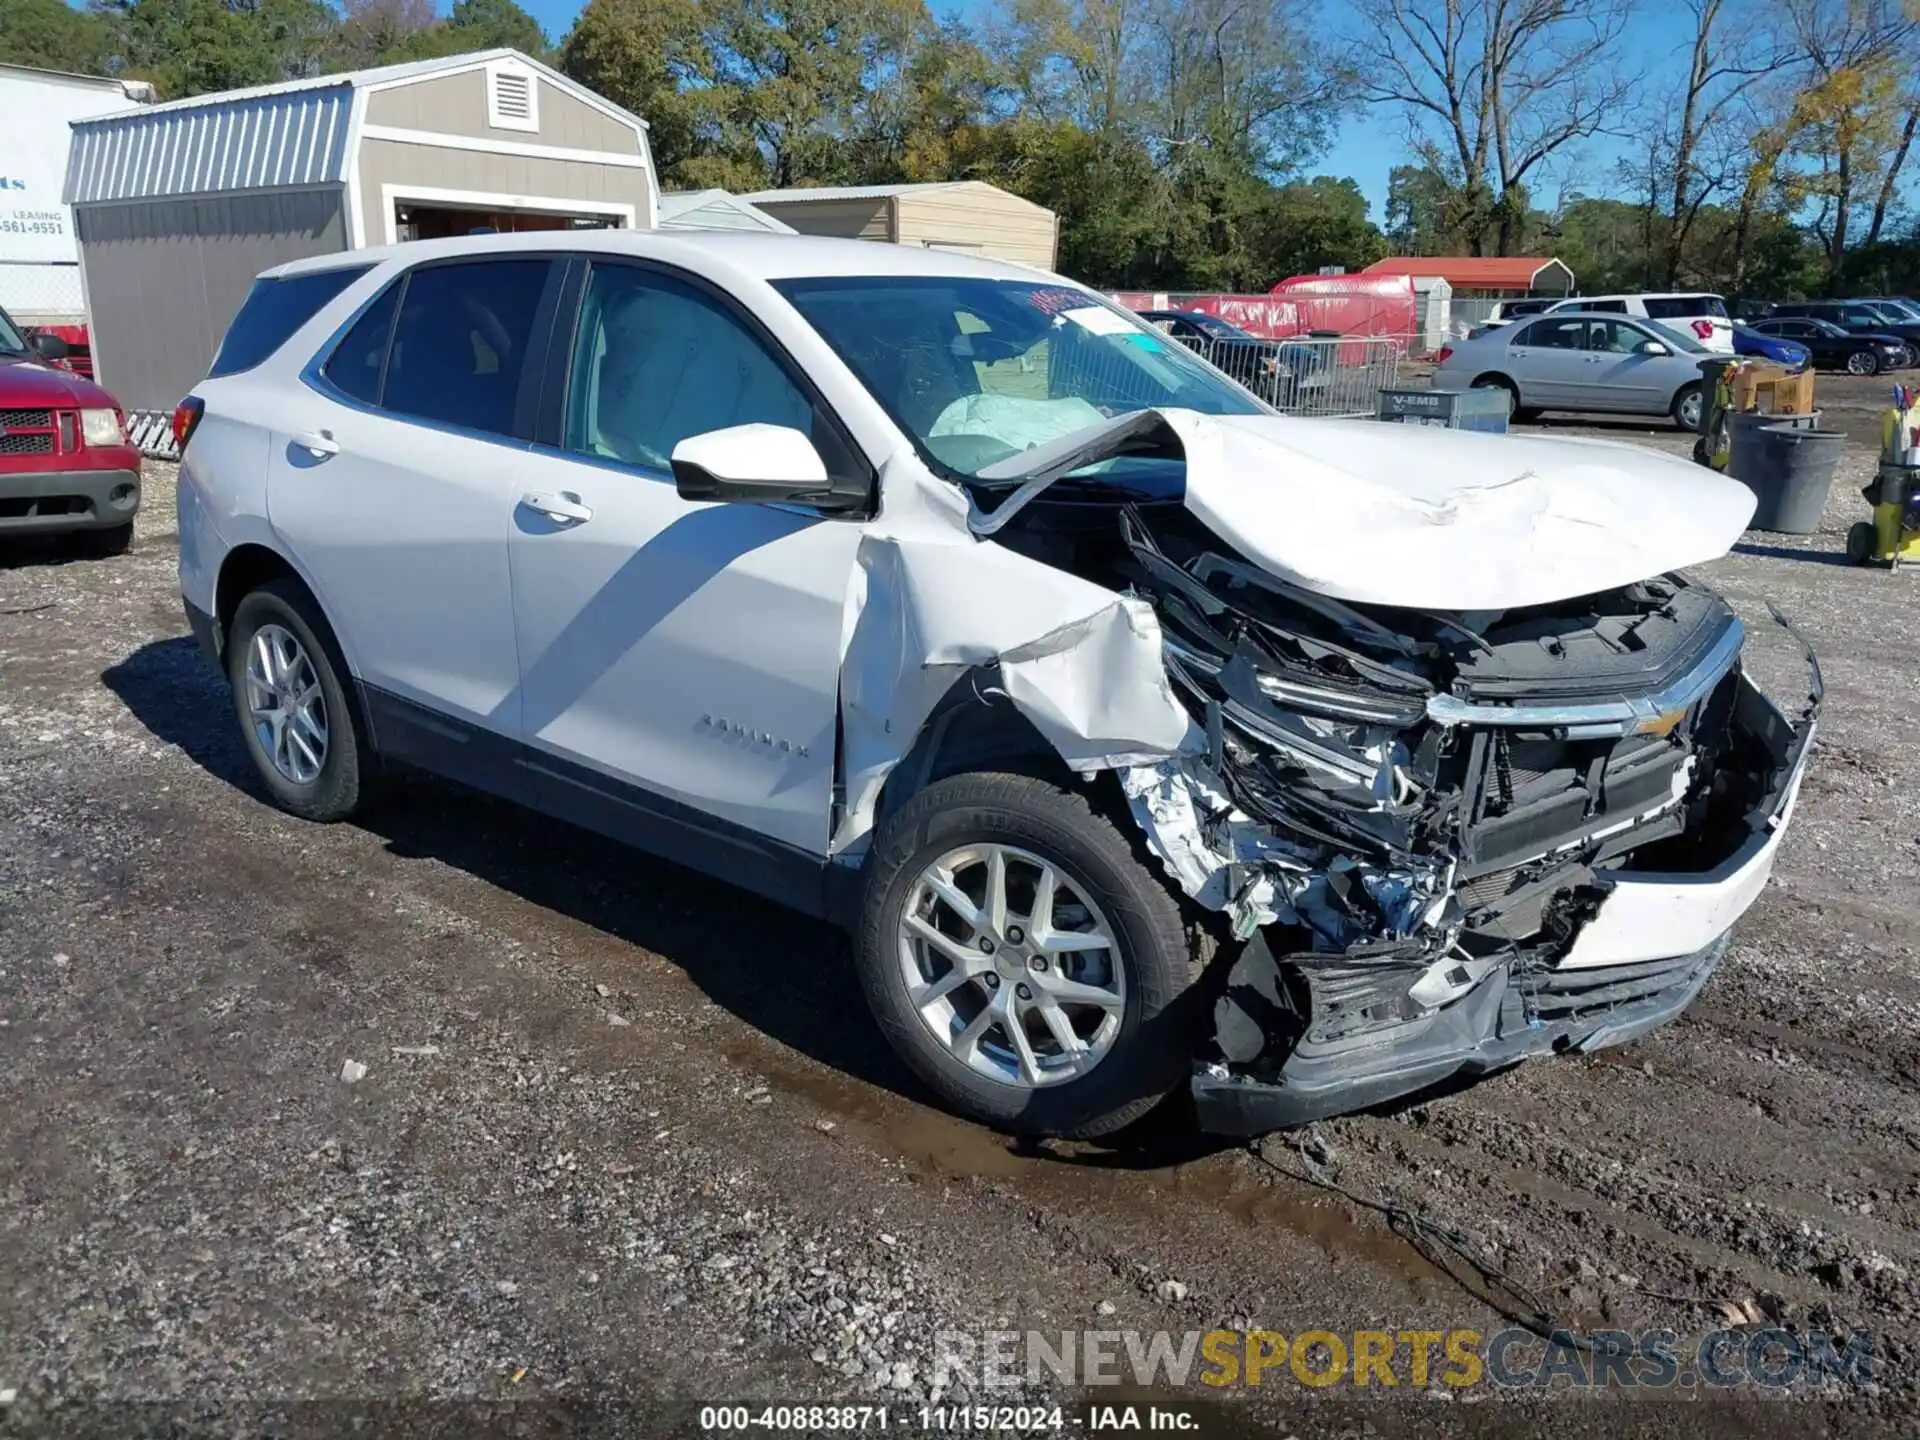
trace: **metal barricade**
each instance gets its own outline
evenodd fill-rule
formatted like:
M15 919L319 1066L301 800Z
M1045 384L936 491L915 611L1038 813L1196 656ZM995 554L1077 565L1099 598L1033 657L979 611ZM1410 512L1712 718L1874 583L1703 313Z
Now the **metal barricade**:
M1296 337L1274 340L1180 339L1185 344L1220 370L1284 413L1306 417L1373 417L1378 391L1397 387L1408 345L1402 337Z
M130 442L144 455L161 460L178 461L179 452L174 440L171 412L134 410L127 414L127 429Z

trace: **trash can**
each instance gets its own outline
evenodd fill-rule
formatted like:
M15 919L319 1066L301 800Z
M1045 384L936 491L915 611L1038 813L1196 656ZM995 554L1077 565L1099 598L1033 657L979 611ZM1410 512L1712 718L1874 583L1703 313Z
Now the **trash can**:
M1810 534L1817 531L1844 441L1842 432L1797 428L1792 422L1784 421L1760 427L1757 444L1748 446L1749 463L1745 469L1730 469L1730 473L1754 491L1758 502L1750 528L1792 534Z
M1802 415L1781 415L1762 412L1728 411L1725 417L1729 430L1730 444L1727 471L1737 478L1742 478L1757 466L1766 463L1759 459L1757 452L1762 442L1762 434L1769 426L1786 425L1800 429L1818 429L1820 411Z

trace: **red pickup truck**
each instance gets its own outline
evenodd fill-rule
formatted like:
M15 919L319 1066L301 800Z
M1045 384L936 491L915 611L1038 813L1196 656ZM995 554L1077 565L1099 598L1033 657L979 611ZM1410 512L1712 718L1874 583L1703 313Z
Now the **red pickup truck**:
M53 336L29 341L6 313L0 309L0 542L20 534L67 533L92 554L119 554L129 547L140 499L140 454L128 441L124 414L115 399L98 385L50 363L64 357L65 345Z

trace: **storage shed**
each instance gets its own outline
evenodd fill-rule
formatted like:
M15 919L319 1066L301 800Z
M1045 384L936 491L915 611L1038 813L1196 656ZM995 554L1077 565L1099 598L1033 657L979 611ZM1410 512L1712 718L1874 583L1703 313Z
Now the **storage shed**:
M1005 259L1050 269L1054 268L1059 224L1053 211L984 182L960 181L857 187L830 187L770 190L746 194L745 199L803 234L885 241Z
M659 203L659 228L671 230L723 230L781 234L797 234L793 228L747 201L722 189L715 188L701 191L662 193Z
M95 372L131 411L169 411L203 375L257 272L292 259L380 244L490 230L602 227L654 228L658 193L644 122L545 65L511 50L495 50L199 97L75 123L64 197L73 207L92 325Z

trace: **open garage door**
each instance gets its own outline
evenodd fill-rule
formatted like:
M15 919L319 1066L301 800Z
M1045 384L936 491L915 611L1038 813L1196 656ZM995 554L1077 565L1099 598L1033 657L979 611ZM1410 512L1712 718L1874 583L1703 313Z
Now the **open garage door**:
M503 233L625 227L629 222L625 215L496 206L398 199L394 201L394 235L400 241L448 238L478 233Z

